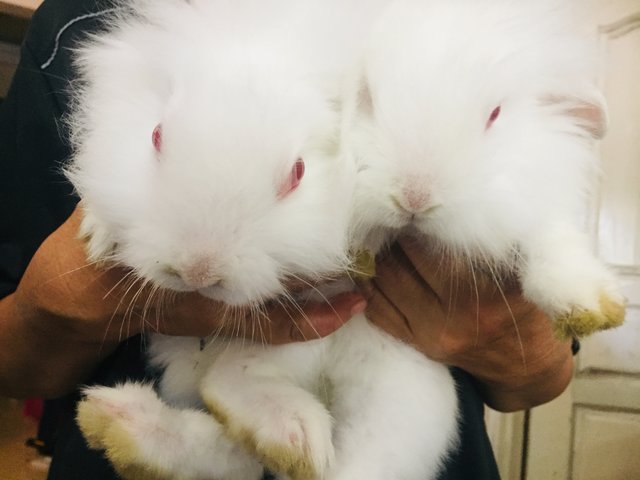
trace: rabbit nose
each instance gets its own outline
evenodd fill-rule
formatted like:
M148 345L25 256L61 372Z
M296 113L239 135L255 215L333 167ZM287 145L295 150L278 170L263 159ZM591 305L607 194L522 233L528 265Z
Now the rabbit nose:
M423 188L419 188L407 186L400 192L392 196L394 203L401 209L410 214L417 214L424 213L432 207L431 195Z
M187 286L198 289L213 286L219 284L222 280L221 272L213 258L206 256L198 257L192 260L183 268L177 270L177 273Z

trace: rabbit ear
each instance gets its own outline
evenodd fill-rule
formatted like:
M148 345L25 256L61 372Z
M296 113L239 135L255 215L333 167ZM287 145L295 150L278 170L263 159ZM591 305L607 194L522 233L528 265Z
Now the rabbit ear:
M582 127L591 137L597 140L602 139L607 132L609 121L607 110L606 101L600 92L595 91L583 97L577 97L566 95L551 95L546 98L544 103L559 105L563 108L567 115L571 116L578 126Z
M573 116L586 131L595 139L602 139L607 132L609 121L607 110L604 98L600 98L595 101L593 99L578 101L573 107L568 110L568 113Z

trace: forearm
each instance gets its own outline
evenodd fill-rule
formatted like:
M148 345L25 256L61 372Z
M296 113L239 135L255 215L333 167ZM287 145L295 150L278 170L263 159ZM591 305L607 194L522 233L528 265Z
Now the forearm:
M84 381L99 361L113 351L119 340L120 319L111 317L115 310L105 299L105 295L116 281L87 264L82 243L77 241L76 224L70 220L44 241L31 260L15 292L0 300L0 394L16 397L36 396L53 397L69 392L80 382Z
M100 361L115 349L117 342L105 341L97 337L84 337L72 328L70 321L19 301L19 297L14 294L0 300L0 394L11 397L22 398L33 396L49 398L66 394L86 378Z

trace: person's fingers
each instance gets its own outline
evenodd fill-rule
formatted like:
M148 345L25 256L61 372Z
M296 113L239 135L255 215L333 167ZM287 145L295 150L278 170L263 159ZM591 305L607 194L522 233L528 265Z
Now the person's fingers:
M455 331L468 329L468 325L460 325L461 322L473 322L474 328L477 322L478 306L481 299L480 294L470 286L467 279L449 278L443 280L434 270L440 267L435 259L424 253L424 248L411 244L409 248L412 257L407 255L401 245L397 244L391 248L389 254L379 262L378 274L372 283L390 300L401 313L408 329L414 334L415 342L433 343L437 337ZM433 281L440 291L436 292L428 281ZM420 262L422 273L414 264ZM378 322L386 322L383 318ZM394 321L401 317L395 316Z
M483 260L479 262L469 258L463 257L457 258L446 252L433 248L425 248L424 243L410 237L399 238L398 243L406 256L419 274L439 297L444 305L458 305L462 303L478 303L480 299L484 301L493 300L504 304L505 297L512 299L520 298L522 294L519 281L515 272L494 266L489 268Z
M408 307L414 310L425 310L440 302L438 295L425 280L417 270L412 262L405 254L400 246L396 244L378 261L376 268L376 277L371 281L399 310L403 311Z
M354 292L347 292L331 298L326 302L308 303L301 307L286 306L279 304L268 312L268 326L261 328L265 335L264 339L267 343L280 344L317 339L327 336L339 328L353 316L364 311L366 307L366 302L362 296Z
M389 334L405 342L412 342L414 335L407 318L389 298L372 281L365 281L363 282L358 282L360 290L367 300L367 316L368 320Z
M424 242L412 237L400 237L394 247L407 259L407 263L424 281L441 301L447 301L451 290L452 268L444 253L426 248Z

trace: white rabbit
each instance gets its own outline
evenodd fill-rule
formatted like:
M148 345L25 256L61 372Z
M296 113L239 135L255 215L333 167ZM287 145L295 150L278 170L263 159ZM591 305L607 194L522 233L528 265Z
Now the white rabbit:
M354 179L353 166L338 158L339 113L332 94L332 63L341 59L316 56L317 39L300 36L300 29L309 14L301 1L239 2L162 0L124 3L106 20L109 28L79 48L77 64L80 70L75 109L70 121L75 149L68 175L81 196L85 214L81 232L87 237L90 260L111 260L130 267L142 282L174 290L191 290L232 305L256 302L286 293L282 283L292 275L312 280L347 268L347 224ZM123 475L135 478L153 477L249 479L261 476L262 466L225 436L219 424L210 416L198 411L177 411L160 402L150 386L127 385L119 389L95 388L79 409L80 423L91 445L104 448Z
M352 112L354 131L351 139L359 167L359 231L369 233L372 225L426 234L430 243L463 261L472 271L496 277L518 274L525 296L545 310L555 321L556 332L562 337L580 336L621 324L624 317L624 302L613 277L592 252L579 220L588 193L592 193L599 164L592 143L604 134L607 120L604 99L595 84L597 57L595 46L571 28L572 2L564 0L527 1L523 0L400 0L391 3L374 27L358 85L360 98ZM382 241L371 234L365 241L375 250Z

